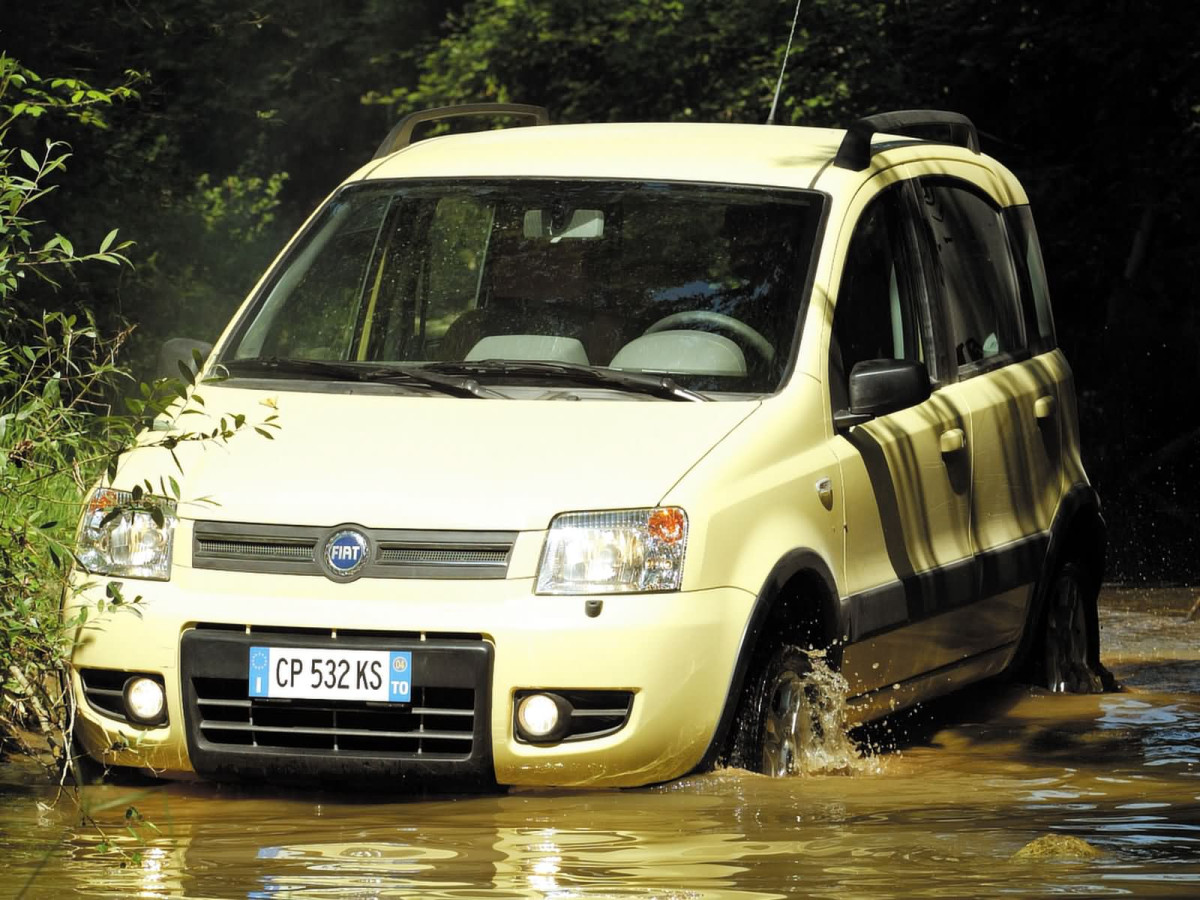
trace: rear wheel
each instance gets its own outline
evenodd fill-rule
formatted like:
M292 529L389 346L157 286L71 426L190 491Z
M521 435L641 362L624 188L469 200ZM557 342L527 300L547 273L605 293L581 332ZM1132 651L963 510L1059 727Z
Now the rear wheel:
M1041 647L1035 658L1040 673L1037 681L1054 693L1096 693L1116 687L1112 677L1099 663L1098 628L1096 601L1097 588L1096 581L1080 563L1069 559L1057 569L1046 596L1041 632Z

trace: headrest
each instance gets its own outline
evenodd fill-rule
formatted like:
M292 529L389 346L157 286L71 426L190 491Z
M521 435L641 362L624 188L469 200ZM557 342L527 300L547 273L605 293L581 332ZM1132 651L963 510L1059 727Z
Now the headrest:
M621 348L612 359L610 368L672 373L743 377L747 374L744 354L735 342L722 335L692 330L666 330L638 337Z
M475 361L489 359L551 361L588 365L589 361L584 347L578 339L566 336L513 334L488 336L479 340L465 356L465 361Z

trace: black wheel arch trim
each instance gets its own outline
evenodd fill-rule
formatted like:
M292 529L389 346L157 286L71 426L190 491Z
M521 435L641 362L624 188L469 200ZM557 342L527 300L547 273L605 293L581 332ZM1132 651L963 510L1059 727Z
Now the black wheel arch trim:
M704 771L712 768L717 762L731 732L751 668L756 660L761 638L775 603L788 583L798 576L807 575L823 583L825 596L820 599L820 623L823 634L833 646L840 647L839 636L846 633L845 611L838 599L839 595L830 566L820 554L808 549L796 549L784 555L771 570L760 589L743 633L737 659L726 694L723 709L706 751L693 771Z
M1041 619L1050 582L1064 555L1074 549L1073 542L1083 536L1085 543L1081 550L1086 556L1084 560L1096 574L1098 583L1103 577L1107 546L1106 524L1101 513L1101 504L1098 494L1090 484L1076 484L1062 497L1049 531L1049 541L1032 597L1026 623L1016 652L1010 666L1010 671L1019 671L1025 664L1037 638L1037 627ZM1089 635L1088 663L1101 672L1099 656L1098 621L1094 617L1088 627L1095 633ZM1093 533L1080 532L1079 527L1085 527Z

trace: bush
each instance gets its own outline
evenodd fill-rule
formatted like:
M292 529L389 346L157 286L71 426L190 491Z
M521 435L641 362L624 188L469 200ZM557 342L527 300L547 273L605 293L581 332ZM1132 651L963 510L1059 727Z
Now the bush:
M23 726L36 725L60 752L69 728L59 686L75 623L62 621L58 610L71 563L73 530L84 488L112 460L132 434L135 423L109 416L107 401L124 375L115 357L128 332L103 339L88 313L42 312L28 316L31 284L54 286L76 263L128 264L115 228L93 253L77 253L71 241L31 215L31 207L56 188L50 179L65 170L70 154L63 144L47 140L37 154L8 144L14 127L53 113L72 117L85 124L104 127L103 107L135 96L130 86L137 76L130 72L128 83L101 92L74 78L45 81L9 57L0 54L0 733L19 734Z

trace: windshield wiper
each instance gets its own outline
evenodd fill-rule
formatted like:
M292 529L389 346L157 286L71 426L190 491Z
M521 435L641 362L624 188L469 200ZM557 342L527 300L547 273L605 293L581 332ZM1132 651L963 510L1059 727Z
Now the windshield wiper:
M481 386L472 378L428 372L424 368L407 366L384 366L360 363L271 357L265 358L228 360L220 364L232 375L307 375L339 381L421 386L452 396L478 398L500 398L504 395Z
M603 387L634 393L639 393L670 400L698 402L710 399L681 386L668 376L592 367L579 364L559 362L490 359L467 362L448 362L428 364L420 368L422 372L435 372L451 375L468 375L480 378L503 377L566 380L578 385Z

